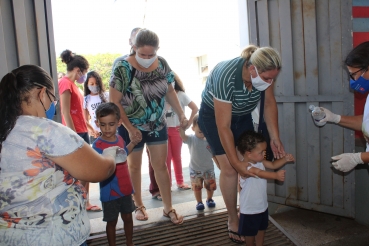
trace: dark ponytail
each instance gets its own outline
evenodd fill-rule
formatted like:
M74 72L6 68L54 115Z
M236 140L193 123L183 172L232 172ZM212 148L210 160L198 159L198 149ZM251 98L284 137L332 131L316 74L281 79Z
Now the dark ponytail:
M30 97L29 92L34 88L38 88L42 85L48 89L53 90L53 83L51 78L47 72L40 67L33 65L24 65L5 75L0 82L0 152L1 154L2 144L6 139L9 134L14 127L19 116L23 113L22 108L22 102L24 101L28 102Z

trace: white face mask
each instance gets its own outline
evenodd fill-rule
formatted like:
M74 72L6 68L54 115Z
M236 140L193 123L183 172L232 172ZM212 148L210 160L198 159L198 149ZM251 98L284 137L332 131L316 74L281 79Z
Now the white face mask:
M268 83L261 79L261 77L260 77L256 68L255 66L255 70L257 74L257 77L253 78L251 75L251 78L252 84L255 88L256 89L260 91L264 91L265 90L272 84L273 80L272 81L271 83Z
M136 60L139 64L140 65L145 68L147 68L151 66L156 59L157 57L156 55L153 57L149 59L145 59L138 56L137 51L135 56Z

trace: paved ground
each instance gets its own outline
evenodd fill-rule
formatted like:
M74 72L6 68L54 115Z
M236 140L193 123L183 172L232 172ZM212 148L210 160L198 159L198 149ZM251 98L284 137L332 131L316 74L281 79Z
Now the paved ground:
M326 246L354 246L369 245L369 228L354 221L354 220L341 217L308 210L287 207L278 210L283 212L271 215L272 217L295 242L299 245L314 246L322 245ZM151 199L151 195L148 190L149 184L148 165L147 158L144 157L142 168L142 192L143 200L150 218L144 222L134 220L134 226L142 226L151 223L155 223L168 220L162 214L162 202ZM175 209L187 218L199 214L195 209L196 202L192 190L182 191L177 190L175 183L173 181L172 192L172 198ZM105 230L105 224L102 220L102 212L89 212L88 214L91 220L92 234ZM189 156L187 146L184 144L182 152L184 181L190 185L189 171L188 170ZM219 187L214 194L214 199L217 204L215 209L205 209L204 213L225 209L225 207ZM101 206L99 199L99 184L90 184L90 198L93 204L97 204ZM215 170L217 181L219 185L219 170L215 165ZM121 220L118 224L117 229L122 229ZM206 191L203 191L203 197L206 198ZM270 205L270 210L273 210L273 205Z

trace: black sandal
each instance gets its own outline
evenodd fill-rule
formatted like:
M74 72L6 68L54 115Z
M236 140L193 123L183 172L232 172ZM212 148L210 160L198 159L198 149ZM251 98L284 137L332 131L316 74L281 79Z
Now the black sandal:
M235 243L240 244L245 244L245 242L241 240L236 239L231 237L229 237L230 240ZM240 239L241 237L241 235L236 232L233 231L229 229L228 232L229 233L234 234L232 235L237 235Z

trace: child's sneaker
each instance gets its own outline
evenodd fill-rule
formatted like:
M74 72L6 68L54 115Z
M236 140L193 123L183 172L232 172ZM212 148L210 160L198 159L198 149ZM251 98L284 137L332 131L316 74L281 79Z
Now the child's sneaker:
M216 205L216 204L213 199L210 199L206 201L207 206L210 208L217 206Z
M202 202L198 202L197 206L196 204L196 209L199 210L204 210L205 208L204 204Z

